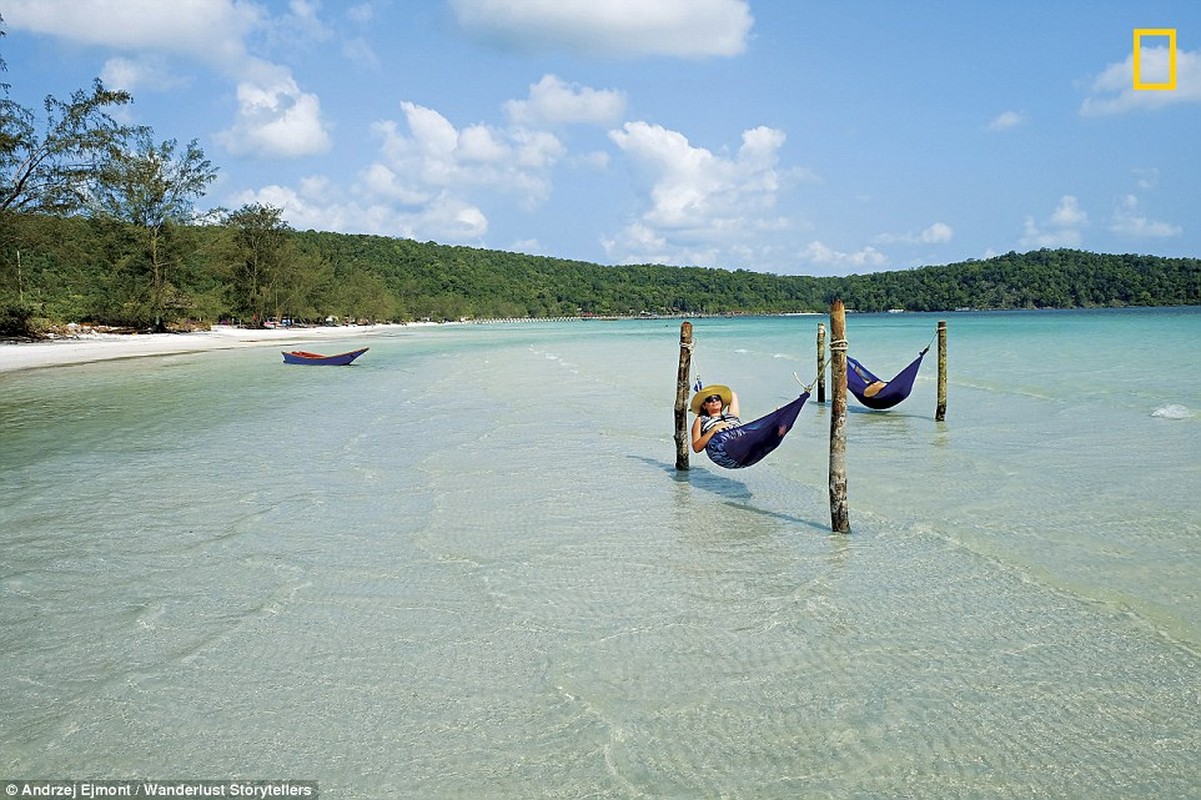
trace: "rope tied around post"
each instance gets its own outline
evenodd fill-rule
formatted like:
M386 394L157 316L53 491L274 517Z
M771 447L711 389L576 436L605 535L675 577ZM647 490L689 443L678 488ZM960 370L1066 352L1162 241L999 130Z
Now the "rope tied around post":
M830 351L847 352L849 344L847 339L835 339L830 342L829 347Z
M811 393L818 380L818 376L816 376L813 382L807 385L800 379L798 374L794 371L792 374L794 379L803 388L806 393Z

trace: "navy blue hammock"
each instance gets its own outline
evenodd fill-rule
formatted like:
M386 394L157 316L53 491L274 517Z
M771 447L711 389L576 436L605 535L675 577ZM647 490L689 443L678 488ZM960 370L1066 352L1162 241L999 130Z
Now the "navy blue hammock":
M706 447L706 453L713 462L719 466L732 469L749 467L757 463L777 448L791 428L810 394L807 390L791 402L762 417L737 427L724 429L713 435Z
M854 358L847 356L847 389L864 405L875 410L883 410L891 408L907 398L911 392L924 355L929 351L929 345L918 354L917 358L890 381L884 382L864 367Z

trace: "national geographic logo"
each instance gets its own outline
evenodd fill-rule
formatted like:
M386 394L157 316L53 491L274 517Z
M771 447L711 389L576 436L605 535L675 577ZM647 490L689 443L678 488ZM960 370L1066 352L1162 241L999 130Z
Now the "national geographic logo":
M1133 30L1133 88L1137 91L1174 91L1177 86L1177 62L1176 29L1158 28L1145 28ZM1152 73L1149 81L1144 75L1142 56L1143 39L1148 37L1158 39L1166 38L1168 54L1166 76L1164 81L1163 66L1157 54L1154 63L1148 71Z

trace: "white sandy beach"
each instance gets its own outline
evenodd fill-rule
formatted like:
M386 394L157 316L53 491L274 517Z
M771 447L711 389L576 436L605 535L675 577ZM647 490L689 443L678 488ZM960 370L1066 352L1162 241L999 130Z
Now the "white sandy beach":
M394 325L316 327L296 327L280 329L251 329L218 325L207 331L184 333L146 334L112 334L94 333L39 342L0 344L0 372L6 372L127 358L251 347L274 346L286 348L325 340L367 337L399 327Z

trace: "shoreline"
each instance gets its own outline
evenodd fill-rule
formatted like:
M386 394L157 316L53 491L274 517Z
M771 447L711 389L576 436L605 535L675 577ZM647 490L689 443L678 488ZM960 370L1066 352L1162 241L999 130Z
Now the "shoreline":
M267 346L290 346L328 340L375 336L386 331L434 323L410 323L409 325L387 324L364 326L327 326L279 329L251 329L215 324L210 330L180 333L126 334L99 333L61 338L49 341L0 343L0 373L23 371L131 358L172 355Z
M626 320L648 321L714 319L763 316L772 317L823 317L823 312L806 311L740 315L723 314L599 315L540 318L533 317L474 319L441 322L421 321L364 325L322 326L257 329L215 324L205 331L154 334L140 333L83 333L40 341L0 341L0 374L5 373L142 357L161 356L265 346L288 347L308 343L365 336L369 337L406 328L492 324L537 323L569 321L576 322L596 322ZM1035 313L1131 311L1163 309L1194 309L1198 306L1128 306L1123 308L1009 309L967 309L973 313ZM952 314L960 312L903 312L918 315ZM848 313L889 313L885 312L858 312L848 309Z
M370 325L312 326L261 329L215 324L207 331L163 333L85 333L38 341L0 341L0 374L14 372L143 357L162 356L268 346L286 347L328 340L373 336L398 329L452 325L564 321L602 321L622 319L688 319L722 315L699 314L690 316L636 317L618 315L547 318L477 319L442 322L419 321L404 323L383 323Z

